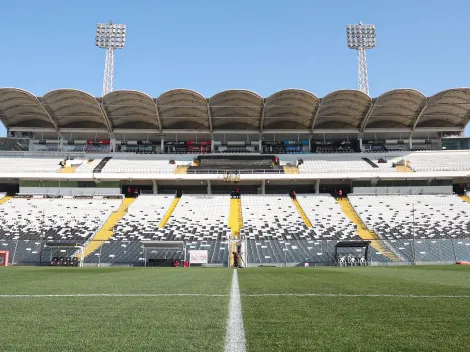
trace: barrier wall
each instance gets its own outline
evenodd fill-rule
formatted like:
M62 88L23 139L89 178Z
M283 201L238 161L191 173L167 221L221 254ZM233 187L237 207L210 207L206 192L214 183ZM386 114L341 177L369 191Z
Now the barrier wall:
M381 195L386 194L399 194L408 195L431 194L442 195L449 194L453 194L452 185L446 185L442 186L426 186L404 187L353 187L353 194Z
M121 190L117 187L109 188L102 188L98 187L94 188L79 188L57 187L20 187L20 193L25 194L40 194L63 195L117 195L121 194Z
M450 239L430 240L426 239L386 240L373 241L368 250L367 265L439 264L454 264L458 262L470 262L470 238L463 239ZM242 242L242 266L302 266L308 262L311 266L320 265L339 265L335 257L335 247L338 241L334 240L303 240L299 241L259 240L246 240ZM138 241L124 241L110 240L101 242L95 251L86 256L84 260L84 265L91 266L145 266L146 261L153 259L184 260L184 252L149 249L146 254L142 242ZM39 239L30 241L10 240L0 240L0 248L4 251L9 251L9 265L48 265L54 256L69 256L78 255L78 251L74 249L46 249L46 242ZM217 241L184 241L186 252L193 250L208 250L208 265L228 266L230 251L229 240L219 240ZM338 248L338 257L355 257L358 263L364 252L363 248ZM374 248L387 248L393 255L381 253ZM88 242L81 242L86 246Z

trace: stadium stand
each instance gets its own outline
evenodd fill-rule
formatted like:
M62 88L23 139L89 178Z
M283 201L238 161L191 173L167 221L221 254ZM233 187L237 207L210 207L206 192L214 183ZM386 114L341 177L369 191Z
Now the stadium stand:
M301 161L299 164L299 171L302 173L322 173L345 172L393 172L397 171L393 167L393 163L387 160L393 161L401 159L401 157L395 157L395 158L384 156L383 154L377 155L373 155L369 154L365 155L358 153L354 154L323 154L302 156ZM380 159L387 161L386 163L379 162Z
M340 240L355 239L359 239L355 226L344 214L339 204L332 196L328 195L303 194L301 195L297 195L297 199L306 215L309 219L312 225L310 233L313 239L336 239Z
M33 157L11 156L0 156L1 172L55 172L60 171L61 167L59 163L64 160L59 157Z
M470 170L470 164L467 162L470 158L470 152L417 152L406 155L405 157L410 163L410 167L415 171L455 171Z
M39 196L34 197L14 198L9 200L0 207L0 248L9 249L19 247L18 253L22 253L24 257L20 260L33 262L37 261L39 241L42 237L44 241L77 241L84 242L93 236L100 228L113 211L117 209L122 201L121 197L90 197L85 199L81 198L43 198Z
M199 156L197 159L197 166L190 166L187 173L202 173L226 171L232 170L242 173L248 172L249 173L284 173L283 168L276 165L274 165L275 155L234 155L226 157L215 155L209 156Z
M232 234L228 226L228 220L230 208L230 200L229 196L216 195L212 196L202 195L183 195L171 215L169 220L163 228L159 227L172 204L175 196L156 195L142 195L129 207L128 212L117 224L114 229L114 235L102 246L100 259L100 250L95 251L87 260L94 262L131 263L142 262L142 248L140 241L156 240L161 241L186 241L187 250L207 249L209 253L209 263L222 263L228 259L228 240ZM167 259L183 259L182 253L168 252L163 252L159 250L154 250L149 254Z
M75 173L88 173L93 172L93 171L98 165L101 161L101 160L99 157L98 159L94 159L86 160L75 170Z
M243 195L241 199L243 216L243 227L240 232L241 237L247 239L247 260L251 263L281 263L286 260L290 262L301 262L310 256L307 240L312 240L307 231L307 227L298 212L291 199L288 195Z
M381 196L349 195L350 202L368 228L372 229L384 239L409 239L414 237L419 238L457 238L470 237L470 205L454 195L385 195ZM414 208L414 222L413 219L413 206Z
M163 240L187 241L187 250L208 249L208 253L209 263L221 263L227 259L228 253L228 241L231 237L231 231L228 226L230 207L230 197L227 195L183 195L166 226L160 229L154 239Z
M174 173L177 165L173 163L172 165L169 159L164 160L146 159L133 159L111 158L102 169L100 173L124 173L128 172L141 173Z

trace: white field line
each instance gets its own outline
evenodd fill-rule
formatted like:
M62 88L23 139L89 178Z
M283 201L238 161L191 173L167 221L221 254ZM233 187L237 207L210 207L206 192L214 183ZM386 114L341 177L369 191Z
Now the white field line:
M330 293L307 293L303 294L287 293L275 293L253 294L240 294L238 289L238 298L239 306L241 307L240 297L336 297L340 298L345 297L374 298L413 298L411 299L428 298L453 299L453 298L470 299L470 295L426 295L404 294L352 294ZM173 293L127 294L112 293L96 294L84 294L79 293L75 294L0 294L0 298L58 298L62 297L66 298L83 297L158 297L226 297L229 295L223 294L210 294L188 293ZM237 279L236 287L238 288L238 281ZM234 285L232 281L232 293ZM232 295L230 295L232 304ZM241 316L241 308L240 310L240 320Z
M470 298L470 295L426 295L404 294L352 294L330 293L313 293L311 294L307 293L303 294L287 293L268 293L264 294L247 294L242 296L249 297L340 297L338 298L345 297L374 298L466 298Z
M117 297L228 297L224 294L209 294L187 293L166 293L144 294L114 294L110 293L100 294L83 294L77 293L79 294L0 294L0 298L43 298L52 297L50 298L59 297Z
M239 288L237 269L234 269L233 273L229 307L229 313L227 321L227 326L225 342L225 352L246 352L246 345L244 325L243 321L241 303L241 298Z

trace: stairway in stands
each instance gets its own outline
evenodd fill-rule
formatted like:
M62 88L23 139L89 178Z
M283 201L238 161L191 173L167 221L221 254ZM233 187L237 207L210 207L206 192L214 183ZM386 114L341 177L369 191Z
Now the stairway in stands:
M297 199L293 199L293 202L297 209L305 224L308 228L312 228L312 225L310 221L303 210L303 209Z
M0 205L4 204L5 203L14 197L10 196L6 196L0 199Z
M465 202L470 203L470 197L466 195L459 195L459 199L460 198L465 201Z
M101 173L102 170L110 159L112 159L112 157L104 157L99 164L94 168L93 173Z
M64 167L59 170L59 173L75 173L75 172L77 168L77 166L66 166Z
M343 212L356 226L358 235L364 240L371 241L371 246L376 250L392 261L399 261L399 259L394 253L387 249L383 243L381 242L379 237L372 231L367 228L360 218L351 204L348 198L343 198L338 200Z
M230 263L231 268L234 263L233 253L236 252L236 241L240 239L240 230L243 226L243 216L242 211L241 198L231 198L230 203L230 210L228 226L232 232L230 254L229 253Z
M373 161L368 158L364 157L365 158L361 158L365 161L373 168L379 168L379 166L373 162Z
M172 203L167 212L161 221L159 225L159 228L164 228L167 223L169 220L173 212L177 206L181 198L177 196L176 196Z
M412 168L409 166L409 162L407 161L406 160L405 165L397 165L395 168L397 172L414 172Z
M241 202L241 198L231 198L230 203L230 210L228 226L232 231L232 239L239 239L240 237L240 230L243 226L243 219Z
M188 169L188 166L187 166L179 165L181 166L177 166L174 172L174 174L186 174Z
M109 240L114 234L113 230L118 221L126 214L129 207L135 200L135 198L125 198L117 211L112 213L108 219L103 225L93 238L88 244L85 249L84 258L85 258L92 253L101 247L105 241Z
M298 167L289 165L285 165L287 166L283 166L284 173L289 174L299 174L299 170Z

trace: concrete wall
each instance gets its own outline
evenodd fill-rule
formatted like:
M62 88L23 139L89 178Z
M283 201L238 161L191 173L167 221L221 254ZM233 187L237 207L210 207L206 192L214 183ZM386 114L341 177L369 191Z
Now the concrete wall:
M83 188L51 187L20 187L20 193L27 194L43 194L66 195L117 195L121 194L120 188Z
M353 194L375 194L379 195L388 194L412 194L416 195L423 194L452 194L453 192L452 185L446 185L442 186L425 186L403 187L353 187Z

